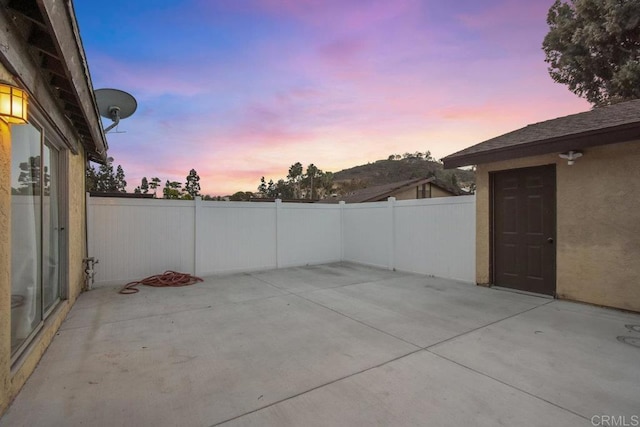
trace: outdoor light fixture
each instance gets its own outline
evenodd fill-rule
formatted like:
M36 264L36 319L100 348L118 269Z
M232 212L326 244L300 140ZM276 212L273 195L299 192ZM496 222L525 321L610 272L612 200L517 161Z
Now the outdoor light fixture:
M16 124L24 124L27 122L28 96L25 91L5 83L0 83L0 118L7 123Z
M575 151L571 150L571 151L564 153L559 154L559 157L568 161L568 165L570 166L574 164L576 159L577 159L583 156L583 153L579 151Z

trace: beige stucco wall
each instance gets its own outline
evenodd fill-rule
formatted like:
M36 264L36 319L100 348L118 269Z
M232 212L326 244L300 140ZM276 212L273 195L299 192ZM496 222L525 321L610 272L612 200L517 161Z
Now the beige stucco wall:
M75 301L83 289L84 285L84 269L83 260L86 255L86 231L85 227L86 221L85 217L86 213L85 170L86 168L85 155L70 155L68 164L69 190L69 219L68 250L69 268L68 272L69 284L69 291L68 296L71 303Z
M431 196L432 198L443 197L450 197L453 195L452 194L446 191L445 191L438 187L431 185ZM427 191L429 191L428 188Z
M398 200L409 200L416 199L416 187L412 187L412 188L397 192L391 196L394 197Z
M416 199L417 193L417 187L412 187L412 188L401 191L391 195L397 199L395 200L411 200ZM426 197L428 198L431 190L431 198L440 197L451 197L452 194L430 184L427 184L426 193Z
M478 165L476 176L477 190L476 281L480 284L490 284L489 225L489 172L507 169L556 164L557 196L557 222L556 257L557 297L640 312L640 221L640 198L637 194L637 187L640 182L640 141L597 147L583 150L584 156L570 166L556 154Z
M9 127L5 122L0 121L0 414L4 411L10 400L9 392L11 382L10 369L11 336L10 313L11 287L10 273L11 265L11 208L10 169L11 149Z
M11 387L11 326L10 322L11 278L10 274L11 266L11 163L11 139L10 126L0 119L0 415L4 412L12 397L9 391ZM13 82L13 76L0 63L0 80L7 82Z
M8 405L17 394L33 371L58 330L60 325L83 288L83 260L85 252L85 202L84 179L85 163L83 154L75 155L66 150L61 153L67 160L67 193L69 198L67 219L68 241L68 283L61 284L68 287L68 299L61 302L47 320L28 348L15 363L11 366L11 312L10 308L11 290L11 187L10 183L11 139L10 128L0 120L0 415L5 411Z

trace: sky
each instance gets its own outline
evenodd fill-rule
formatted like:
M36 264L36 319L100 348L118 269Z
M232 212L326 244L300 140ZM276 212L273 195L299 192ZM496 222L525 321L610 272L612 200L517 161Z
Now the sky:
M224 196L240 191L256 191L261 177L275 180L285 178L292 163L314 164L322 170L332 172L404 153L429 150L438 159L480 142L533 123L588 110L590 105L550 78L541 45L548 28L545 17L554 0L137 0L98 2L94 0L73 1L94 88L115 88L131 93L138 101L138 110L107 135L110 156L124 168L130 192L145 177L184 182L191 168L198 172L203 194Z

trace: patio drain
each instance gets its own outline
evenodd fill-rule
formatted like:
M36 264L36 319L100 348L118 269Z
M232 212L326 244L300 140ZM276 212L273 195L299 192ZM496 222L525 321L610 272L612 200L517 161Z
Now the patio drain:
M640 348L640 337L623 336L619 336L618 335L617 340L621 342L635 347Z
M640 325L636 325L628 324L624 326L630 331L635 332L636 332L640 333Z

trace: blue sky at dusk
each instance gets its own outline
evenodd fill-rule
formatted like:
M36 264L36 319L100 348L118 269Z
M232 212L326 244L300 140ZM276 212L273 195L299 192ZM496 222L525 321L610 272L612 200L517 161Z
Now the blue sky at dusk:
M434 157L440 158L471 145L531 123L588 110L590 105L550 79L540 44L547 31L546 14L553 1L507 0L470 1L386 0L256 0L110 1L99 6L93 0L76 0L74 4L94 88L118 88L133 94L138 100L138 112L118 126L123 133L108 133L109 153L125 170L130 191L146 176L183 182L191 167L199 172L203 194L224 195L240 191L255 191L261 176L274 180L285 177L289 166L298 160L330 172L384 158L390 154L430 150Z

